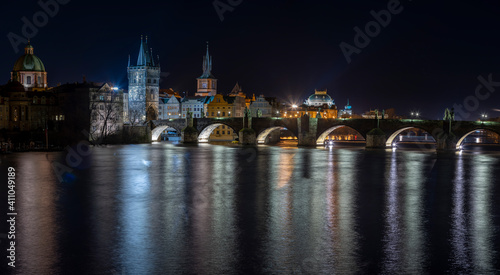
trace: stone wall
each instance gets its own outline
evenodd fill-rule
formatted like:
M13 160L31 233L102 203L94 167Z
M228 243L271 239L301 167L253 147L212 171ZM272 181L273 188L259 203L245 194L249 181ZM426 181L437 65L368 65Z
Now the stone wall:
M130 144L147 143L151 143L152 136L151 135L151 128L148 126L134 126L126 125L123 127L122 138L121 143Z

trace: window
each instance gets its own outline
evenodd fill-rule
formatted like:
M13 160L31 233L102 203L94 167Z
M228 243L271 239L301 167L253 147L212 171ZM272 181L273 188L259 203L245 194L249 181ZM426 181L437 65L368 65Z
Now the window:
M222 134L225 135L225 131L222 131Z
M38 76L38 84L41 84L42 80L41 82L41 76Z
M148 83L151 83L151 79L148 79Z
M222 129L225 129L225 125L224 126L223 124Z
M157 83L157 80L155 79L154 78L153 83Z
M219 131L216 131L216 134L219 135L220 134Z
M225 112L222 112L222 116L225 116Z
M213 113L212 111L211 116L214 116L214 112ZM207 116L208 116L208 115L207 114Z
M31 76L27 76L27 84L31 84Z
M102 100L100 101L104 100L104 96L102 95L100 95L99 98L99 100Z

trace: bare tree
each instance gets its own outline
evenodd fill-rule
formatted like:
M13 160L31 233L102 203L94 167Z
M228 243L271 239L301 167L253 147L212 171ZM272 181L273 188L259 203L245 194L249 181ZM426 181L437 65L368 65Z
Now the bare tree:
M109 89L103 87L91 95L91 99L90 106L91 110L90 129L89 137L90 141L98 144L107 142L112 137L118 134L121 130L123 122L123 104L121 100L121 96L115 94Z
M130 126L137 126L141 125L142 119L142 113L141 111L136 109L131 109L133 110L130 110L128 115L129 119Z

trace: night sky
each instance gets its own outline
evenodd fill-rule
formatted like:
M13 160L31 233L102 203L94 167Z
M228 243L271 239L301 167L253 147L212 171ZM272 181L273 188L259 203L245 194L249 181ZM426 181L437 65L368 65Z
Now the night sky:
M473 96L482 76L500 82L500 5L495 1L445 1L400 1L400 13L391 15L391 20L359 53L350 55L352 62L348 63L339 45L344 42L354 46L355 26L364 29L368 22L374 20L369 11L387 10L389 1L277 1L221 0L217 2L239 4L223 13L224 21L220 19L212 1L115 1L71 0L66 4L59 4L59 11L30 38L36 55L42 59L48 73L49 85L54 86L60 83L81 81L84 74L89 81L102 82L107 81L127 89L126 70L129 53L134 64L137 58L141 34L149 37L149 46L153 48L153 54L160 56L162 72L169 73L160 84L164 87L195 95L196 77L200 76L206 41L210 41L210 51L213 57L213 73L219 80L219 93L227 94L238 81L246 94L275 96L289 103L300 103L316 89L327 89L339 107L344 107L348 97L355 113L361 113L373 108L395 108L398 114L406 115L413 110L419 110L425 118L441 119L445 108L464 103L468 96ZM0 83L5 84L9 79L14 62L23 52L24 44L19 46L17 54L8 37L9 32L22 36L23 16L33 23L33 14L43 10L36 1L17 0L4 3L0 16L2 24ZM491 93L488 99L478 100L467 120L476 120L483 111L491 117L500 116L494 109L500 108L500 91Z

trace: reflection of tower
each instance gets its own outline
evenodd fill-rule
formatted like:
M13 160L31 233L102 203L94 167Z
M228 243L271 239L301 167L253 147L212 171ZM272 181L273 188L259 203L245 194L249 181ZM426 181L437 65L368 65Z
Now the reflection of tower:
M148 52L147 43L147 36L144 42L141 35L141 43L136 66L130 66L130 58L129 56L128 67L129 91L129 118L132 123L136 122L140 122L157 119L158 114L159 90L160 66L156 65L152 57L152 48Z
M209 54L208 41L207 43L207 49L206 54L203 60L203 74L197 80L197 91L195 96L213 96L217 94L217 79L211 74L212 64L212 58Z

